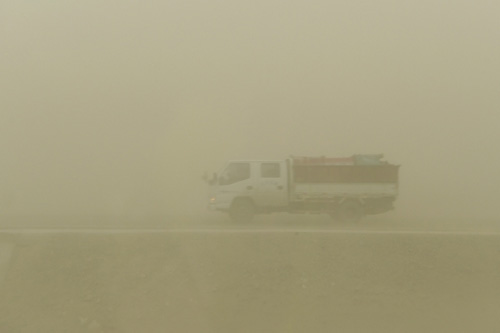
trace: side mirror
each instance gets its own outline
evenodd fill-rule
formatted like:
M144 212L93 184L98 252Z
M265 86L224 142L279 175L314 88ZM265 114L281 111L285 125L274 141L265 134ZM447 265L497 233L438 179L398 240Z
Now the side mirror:
M208 174L209 173L205 172L202 177L202 180L206 182L211 185L215 185L217 183L217 179L218 179L217 173L213 173L212 178L209 178Z
M208 181L210 185L214 185L217 184L218 177L216 173L213 173L213 174L212 178Z

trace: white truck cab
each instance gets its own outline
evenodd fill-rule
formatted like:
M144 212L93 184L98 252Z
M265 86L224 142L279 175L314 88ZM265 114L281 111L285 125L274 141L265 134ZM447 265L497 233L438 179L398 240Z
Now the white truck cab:
M285 161L230 161L213 181L209 208L213 210L230 211L231 207L235 204L243 206L252 205L254 210L262 210L271 209L275 210L288 205L288 174Z

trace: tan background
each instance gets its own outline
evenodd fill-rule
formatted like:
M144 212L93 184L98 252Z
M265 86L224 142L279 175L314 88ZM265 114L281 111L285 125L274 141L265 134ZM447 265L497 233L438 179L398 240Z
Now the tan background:
M0 1L0 206L2 214L180 214L204 211L206 189L200 179L201 173L219 168L230 158L284 158L290 154L343 156L358 153L384 153L390 161L401 165L401 197L394 217L455 217L498 218L500 156L497 147L500 115L500 42L499 3L492 1L245 1L35 1Z

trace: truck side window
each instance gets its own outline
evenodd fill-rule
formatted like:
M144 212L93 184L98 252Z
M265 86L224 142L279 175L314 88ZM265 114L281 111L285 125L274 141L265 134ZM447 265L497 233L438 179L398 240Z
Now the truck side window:
M262 163L261 166L261 177L264 178L279 178L280 176L280 164L278 163Z
M250 163L230 163L221 175L219 181L220 185L229 185L241 181L245 180L250 178Z

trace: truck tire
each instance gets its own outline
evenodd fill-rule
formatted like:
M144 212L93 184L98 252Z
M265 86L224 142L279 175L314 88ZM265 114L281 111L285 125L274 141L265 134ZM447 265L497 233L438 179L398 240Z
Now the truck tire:
M255 213L255 208L252 202L248 200L236 200L232 205L229 212L230 217L233 222L240 223L248 223L252 221L254 217Z
M359 222L363 218L364 214L364 209L362 205L358 201L352 200L347 200L341 204L336 215L336 219L342 222L350 223L354 223Z

